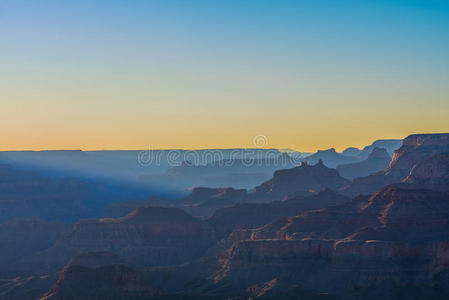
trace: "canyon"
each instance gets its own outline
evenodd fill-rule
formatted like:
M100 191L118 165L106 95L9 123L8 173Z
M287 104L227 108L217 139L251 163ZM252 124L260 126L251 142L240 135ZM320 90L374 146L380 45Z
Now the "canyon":
M82 295L83 299L348 299L443 299L449 296L449 140L449 134L423 134L407 136L388 163L389 150L372 147L367 157L333 169L320 160L313 164L302 162L292 168L274 171L272 178L256 186L250 191L228 187L195 187L186 196L170 198L158 196L129 201L116 201L104 206L103 217L78 220L72 224L33 217L21 217L9 219L0 225L1 248L0 299L77 299L73 295ZM11 167L3 167L5 191L12 191L19 177ZM48 180L25 171L23 182L35 182L38 187ZM360 156L361 150L350 149L346 152ZM341 176L339 170L348 177L356 177L351 181Z

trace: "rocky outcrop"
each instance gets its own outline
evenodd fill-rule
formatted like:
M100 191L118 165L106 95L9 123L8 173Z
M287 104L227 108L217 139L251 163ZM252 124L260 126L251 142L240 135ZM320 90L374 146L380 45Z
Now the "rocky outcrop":
M315 165L310 165L303 163L299 166L291 169L279 170L275 172L272 179L256 187L253 194L251 195L255 202L283 200L292 195L305 195L320 191L326 188L337 190L349 184L348 180L341 177L335 169L331 169L325 166L321 160Z
M351 180L357 177L363 177L383 170L387 168L391 160L391 158L385 149L381 148L374 148L371 153L366 160L360 162L349 164L342 165L338 165L336 168L340 175L343 177Z
M449 134L419 134L415 135L411 135L404 139L402 147L395 151L391 162L386 170L376 173L366 177L355 178L351 185L341 190L344 193L348 195L353 196L360 194L369 194L373 193L380 188L387 185L400 182L408 176L414 166L436 154L449 152Z
M396 178L402 179L408 176L413 166L434 155L440 153L449 152L449 134L417 134L415 135L411 135L404 139L403 144L400 149L396 150L393 156L393 159L389 167L386 171L386 175Z

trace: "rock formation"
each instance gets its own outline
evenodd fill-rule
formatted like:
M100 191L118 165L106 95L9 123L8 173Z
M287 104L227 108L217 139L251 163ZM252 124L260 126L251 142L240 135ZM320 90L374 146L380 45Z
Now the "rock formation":
M299 166L291 169L279 170L275 172L272 179L256 187L254 193L251 195L255 202L282 200L295 195L306 195L311 193L318 192L326 188L337 190L349 184L348 180L341 177L335 169L331 169L325 166L321 160L315 165L310 165L303 163Z

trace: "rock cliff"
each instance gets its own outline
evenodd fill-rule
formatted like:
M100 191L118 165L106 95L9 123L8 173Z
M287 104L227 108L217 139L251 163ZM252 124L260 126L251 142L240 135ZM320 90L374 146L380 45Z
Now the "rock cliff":
M385 170L368 176L354 179L351 185L340 190L346 194L352 196L360 194L369 194L373 193L380 188L390 184L401 182L408 176L415 165L427 159L436 154L449 152L449 134L418 134L411 135L404 139L401 147L395 151L391 162Z

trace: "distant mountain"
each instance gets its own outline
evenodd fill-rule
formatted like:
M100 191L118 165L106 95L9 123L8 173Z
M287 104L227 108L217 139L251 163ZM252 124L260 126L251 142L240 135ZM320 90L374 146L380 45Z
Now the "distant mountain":
M0 151L0 164L7 164L18 170L31 171L38 173L47 178L58 179L68 177L86 180L100 181L106 184L121 185L126 187L151 189L155 195L168 194L175 187L168 176L166 181L155 181L156 186L151 186L152 181L141 180L142 177L150 177L155 174L162 174L171 168L181 165L183 161L191 161L193 165L204 166L217 161L238 160L270 160L285 153L275 149L250 149L236 148L236 149L164 150L122 150L100 151L64 150L50 151ZM239 173L242 178L251 182L253 186L268 178L261 176L260 172L247 172L243 175ZM217 183L222 186L225 181L238 184L238 180L233 180L229 174L218 173L213 176L224 176L224 178L208 179L210 185ZM301 153L295 151L290 153L296 157L301 157ZM185 185L176 187L183 189ZM197 186L194 184L187 187Z
M391 158L387 152L384 148L374 148L370 154L367 159L360 162L342 165L338 165L336 168L340 175L346 178L351 180L357 177L367 176L373 173L384 170L386 168L387 168L391 160Z
M393 156L395 150L399 149L401 147L403 139L385 139L383 140L378 140L374 141L371 145L364 147L359 155L360 159L366 159L375 148L381 148L386 149L387 153L391 156Z
M345 156L359 156L361 153L363 151L355 147L349 147L347 148L343 151L342 152L341 154Z
M325 165L331 168L335 168L339 165L349 164L359 162L367 159L371 153L375 148L381 148L385 149L387 153L391 156L393 155L394 151L400 147L403 140L389 139L387 140L378 140L374 141L371 145L367 146L360 150L360 149L353 147L346 148L342 153L337 153L334 148L326 150L320 150L313 154L304 158L303 161L304 161L310 164L315 164L321 159Z
M367 146L366 146L361 150L355 147L349 147L345 149L342 153L342 155L349 156L356 156L360 158L361 160L365 160L371 153L375 148L381 148L385 149L390 156L393 156L394 151L400 148L400 147L402 143L402 139L380 139L382 140L377 140L372 143L371 145Z
M348 156L337 153L334 148L326 150L319 150L314 154L303 159L306 163L311 164L317 164L321 160L326 166L330 168L334 168L338 165L351 163L360 161L359 157L353 156Z

